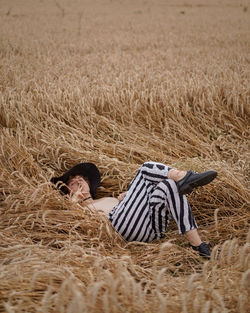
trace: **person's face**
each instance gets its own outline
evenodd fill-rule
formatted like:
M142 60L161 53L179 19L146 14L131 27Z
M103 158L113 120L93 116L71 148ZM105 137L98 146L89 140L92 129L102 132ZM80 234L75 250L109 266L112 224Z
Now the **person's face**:
M88 185L87 181L81 176L73 176L75 177L71 178L67 184L68 188L69 188L72 195L77 194L79 198L85 197L83 196L90 193L89 183Z

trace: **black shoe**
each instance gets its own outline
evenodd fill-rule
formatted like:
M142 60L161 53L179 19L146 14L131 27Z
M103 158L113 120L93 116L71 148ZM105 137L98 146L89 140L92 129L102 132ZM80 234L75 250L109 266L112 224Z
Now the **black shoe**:
M216 177L217 176L217 172L212 170L201 173L196 173L192 171L188 171L186 175L179 181L177 183L178 190L180 194L187 194L192 192L193 188L194 188L208 184L213 181Z
M201 256L208 259L210 258L210 246L204 242L202 242L199 246L195 247L196 246L192 246L192 247L194 250L199 252L200 256Z

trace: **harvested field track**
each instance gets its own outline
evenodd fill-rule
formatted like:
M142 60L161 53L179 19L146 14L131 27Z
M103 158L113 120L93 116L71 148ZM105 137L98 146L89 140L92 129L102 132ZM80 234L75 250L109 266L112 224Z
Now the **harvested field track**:
M250 94L249 90L250 12L250 1L242 0L123 0L84 1L76 0L0 0L0 240L0 312L113 313L120 312L143 313L228 313L249 312L250 281L249 184L249 158ZM175 225L171 224L165 238L149 244L124 242L113 229L105 216L91 211L84 211L76 204L58 194L49 183L49 179L83 160L96 163L102 174L102 183L97 196L117 195L124 191L142 163L150 159L182 168L200 171L212 168L218 171L218 178L208 186L195 190L188 198L198 223L201 237L213 246L212 259L207 262L190 249L184 237L178 234Z

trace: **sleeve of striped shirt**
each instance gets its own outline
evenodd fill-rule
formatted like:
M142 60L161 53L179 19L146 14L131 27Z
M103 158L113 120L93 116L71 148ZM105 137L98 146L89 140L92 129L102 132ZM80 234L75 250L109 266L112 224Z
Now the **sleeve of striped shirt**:
M167 174L168 172L171 168L168 166L162 163L155 162L149 161L150 162L145 162L142 166L140 170L145 180L147 180L154 183L158 183L163 180L168 178Z

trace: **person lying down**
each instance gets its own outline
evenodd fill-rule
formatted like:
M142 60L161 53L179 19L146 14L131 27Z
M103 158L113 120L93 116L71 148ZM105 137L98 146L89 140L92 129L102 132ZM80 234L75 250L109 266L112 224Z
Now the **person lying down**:
M61 176L52 178L51 181L62 194L68 195L84 207L91 207L97 210L105 213L115 230L127 241L132 241L151 242L156 239L162 238L166 232L171 217L176 223L180 234L185 234L186 237L192 248L205 258L210 258L210 249L209 244L202 242L197 230L198 227L187 199L185 195L191 193L193 189L211 183L216 177L218 172L211 170L201 173L175 169L162 163L149 161L144 163L140 168L128 187L127 191L119 195L118 198L112 197L105 197L98 199L94 198L96 190L100 184L100 172L95 164L86 162L77 164Z

